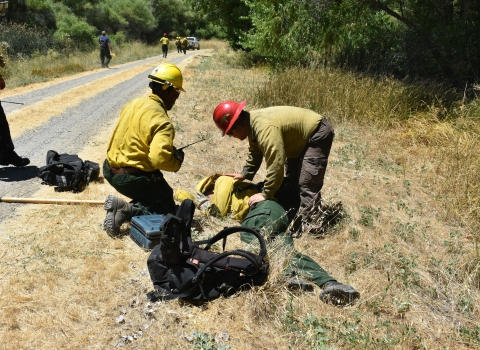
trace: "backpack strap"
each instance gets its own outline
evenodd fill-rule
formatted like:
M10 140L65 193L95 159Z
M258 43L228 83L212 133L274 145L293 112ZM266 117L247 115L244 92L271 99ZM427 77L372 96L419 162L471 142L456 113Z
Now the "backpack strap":
M264 239L262 235L257 231L253 229L241 226L236 226L234 227L230 227L224 229L214 236L208 240L202 241L193 242L194 245L200 245L207 244L204 248L205 250L209 250L212 245L218 241L222 239L224 240L223 245L223 249L225 248L226 238L230 235L239 232L245 232L253 234L258 240L260 244L260 251L258 255L263 260L266 254L266 244Z
M191 225L195 208L193 201L187 199L182 202L179 208L176 216L170 213L166 215L160 227L161 237L160 245L163 257L166 262L175 263L190 256L192 243L191 236Z
M253 274L261 268L264 259L266 255L266 246L264 238L256 230L246 227L239 226L235 227L226 228L213 237L207 240L192 242L191 257L199 261L199 262L211 265L212 261L213 260L216 267L235 270L249 274ZM251 233L259 240L260 246L260 250L259 254L254 254L254 253L239 249L227 252L225 252L225 247L227 236L238 232L246 232ZM224 253L220 254L210 252L209 250L213 244L223 239L223 249ZM231 256L240 256L244 258L233 257ZM205 245L203 249L198 246Z
M74 193L81 191L81 187L84 180L84 174L82 170L75 164L64 162L57 161L47 166L47 167L54 168L63 168L62 174L56 174L56 184L57 186L53 189L57 192L61 192L66 191L72 189ZM68 179L67 180L67 175L70 175Z
M193 219L195 208L193 201L189 199L184 199L186 200L183 200L177 211L176 216L183 220L186 229L189 236L191 233L191 226Z
M200 268L197 272L196 276L192 278L192 283L203 283L203 275L206 269L215 264L219 261L228 257L233 256L241 256L246 259L251 263L248 268L242 271L244 273L247 275L252 275L259 271L262 265L262 260L256 260L255 255L245 251L239 250L234 250L232 251L224 252L211 259Z
M229 251L234 256L227 256L222 259L217 261L214 265L216 267L227 270L233 270L238 272L242 272L254 270L258 267L255 265L261 265L262 261L256 254L243 250ZM218 255L218 253L208 251L200 248L194 247L191 257L191 259L203 264L207 263ZM255 260L255 264L252 265L250 259L236 257L236 252L240 252L246 254L250 256Z
M59 161L60 157L60 156L56 151L50 150L47 153L46 158L46 162L47 166L50 164L55 163L53 162Z

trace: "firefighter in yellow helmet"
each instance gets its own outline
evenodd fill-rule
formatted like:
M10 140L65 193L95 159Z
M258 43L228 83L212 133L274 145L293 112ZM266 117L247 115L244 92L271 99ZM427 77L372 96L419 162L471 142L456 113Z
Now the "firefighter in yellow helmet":
M173 145L175 131L167 112L173 107L182 90L183 77L180 69L174 64L167 62L161 64L154 69L148 77L150 81L149 86L152 91L149 96L133 99L124 106L121 112L120 117L110 141L103 167L103 173L106 180L121 194L133 200L129 203L118 197L111 195L107 197L104 208L107 212L104 222L104 228L110 236L116 236L120 234L120 228L123 223L138 215L175 213L175 206L172 189L163 177L162 171L177 172L180 168L184 158L183 151L176 149Z
M177 49L177 53L181 53L182 50L180 40L181 42L181 38L178 36L177 36L175 41L175 45Z
M181 39L180 42L183 53L186 54L186 50L188 46L189 43L187 38L185 37Z

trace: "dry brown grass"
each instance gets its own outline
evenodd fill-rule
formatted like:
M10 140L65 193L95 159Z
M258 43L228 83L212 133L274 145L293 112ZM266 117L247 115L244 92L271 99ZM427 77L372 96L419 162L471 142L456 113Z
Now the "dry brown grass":
M284 257L271 249L272 275L266 286L198 307L176 301L152 304L147 302L145 295L152 287L146 268L146 254L128 238L111 239L100 229L105 213L101 207L37 205L21 206L12 218L0 224L0 311L0 349L102 349L116 346L130 349L201 348L199 332L216 336L225 330L230 335L226 344L232 349L273 349L376 348L412 349L425 348L466 349L478 346L480 327L478 276L478 257L473 240L468 238L469 230L453 222L446 222L436 199L441 189L430 180L436 176L439 164L425 144L416 145L417 136L408 136L407 130L438 143L433 126L425 126L425 132L416 132L415 120L410 128L395 128L380 132L375 125L361 125L333 116L337 135L332 152L323 194L327 201L343 201L348 217L321 240L306 234L295 242L296 248L314 258L334 277L357 288L362 295L358 305L343 308L322 304L317 293L292 295L279 283ZM218 60L202 50L183 71L186 77L185 89L171 115L177 129L176 145L180 146L207 135L209 141L187 148L185 162L180 172L164 174L172 187L193 191L198 180L213 173L240 170L246 155L247 144L228 138L222 138L210 119L213 109L222 100L247 98L249 110L262 106L256 102L255 90L268 79L263 69L245 69L225 64L243 61L219 45L216 49ZM54 193L51 188L43 187L35 196L101 199L114 192L107 182L92 184L80 195ZM83 158L102 163L113 124L102 131L78 154ZM196 215L203 236L214 233L223 227L237 223ZM475 145L474 139L459 138L466 149ZM115 318L124 314L125 323L116 323ZM438 136L456 132L442 128ZM256 179L261 180L265 174L263 167Z

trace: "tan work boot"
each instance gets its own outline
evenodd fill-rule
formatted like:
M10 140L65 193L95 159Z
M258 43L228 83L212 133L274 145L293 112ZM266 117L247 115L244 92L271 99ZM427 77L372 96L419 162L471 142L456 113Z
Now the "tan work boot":
M123 223L130 220L132 216L132 204L127 202L120 198L116 197L110 194L105 200L104 209L107 210L107 214L104 220L103 228L111 237L116 237L121 234L120 229Z
M360 296L361 294L352 287L348 285L345 285L334 280L328 281L322 285L323 290L319 296L320 300L326 303L330 303L341 306L353 304Z

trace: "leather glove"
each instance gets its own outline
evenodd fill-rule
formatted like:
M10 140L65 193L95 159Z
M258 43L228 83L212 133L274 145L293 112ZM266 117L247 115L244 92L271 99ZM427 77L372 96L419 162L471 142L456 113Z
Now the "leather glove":
M173 149L173 154L174 158L175 158L181 162L179 163L183 163L184 159L184 154L183 150L179 149L176 149L174 146Z

